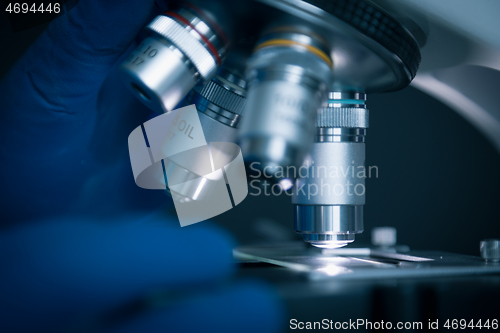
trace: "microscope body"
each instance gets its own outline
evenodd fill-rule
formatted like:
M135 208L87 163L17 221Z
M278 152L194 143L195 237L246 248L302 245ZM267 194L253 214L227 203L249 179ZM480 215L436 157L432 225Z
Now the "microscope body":
M352 242L356 234L363 232L363 206L365 202L365 142L369 111L366 107L366 94L398 90L407 86L415 76L420 60L419 46L415 38L405 26L378 6L368 1L308 1L258 0L232 1L210 1L174 2L164 13L156 17L143 31L140 43L120 67L123 81L142 102L157 112L170 112L178 105L195 104L208 141L236 142L241 148L246 163L266 177L262 179L291 193L295 214L295 229L308 244L323 248L337 248ZM188 192L175 194L190 199ZM299 171L305 169L309 172L301 175Z

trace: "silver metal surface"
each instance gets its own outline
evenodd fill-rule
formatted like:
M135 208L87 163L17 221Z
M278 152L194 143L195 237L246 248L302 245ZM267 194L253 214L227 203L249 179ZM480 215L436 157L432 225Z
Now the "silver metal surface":
M319 127L332 127L355 128L367 128L369 121L369 112L366 108L352 107L340 107L340 104L339 107L328 107L320 109L317 115L316 126Z
M159 15L145 28L154 32L168 40L187 56L204 80L208 80L215 74L217 67L217 63L215 58L196 36L196 34L191 34L186 28L170 17L163 15Z
M263 171L265 169L271 180L274 174L278 174L283 168L283 166L292 165L299 159L300 149L295 145L287 141L282 137L264 136L262 137L255 137L248 139L240 140L239 144L243 152L246 152L245 159L254 169Z
M193 90L187 95L186 100L187 104L195 104L199 112L204 114L219 122L228 126L236 128L240 120L240 115L230 112L218 106L207 100Z
M400 57L386 48L369 35L367 30L359 30L339 18L320 6L315 6L307 1L287 0L242 0L238 1L224 0L218 0L218 4L229 12L234 23L231 28L236 40L252 40L270 26L283 25L311 28L331 45L330 56L333 60L335 69L335 75L331 86L328 90L349 90L369 93L402 89L410 83L412 76L409 68ZM210 1L194 0L195 5L208 9ZM248 44L242 43L234 43L233 49L244 50ZM400 32L409 39L414 39L410 32L401 27ZM324 1L324 7L336 7L331 1ZM391 24L402 26L397 20L392 20ZM217 12L217 8L212 8L213 12ZM358 1L355 3L365 3L365 1ZM370 2L366 1L371 6L375 6ZM260 24L256 24L256 17ZM256 45L251 44L250 48Z
M400 57L386 48L369 35L367 30L359 30L329 12L324 8L312 4L307 1L287 0L242 0L238 1L220 0L216 3L230 13L233 21L231 28L235 40L255 40L255 35L259 35L270 26L283 25L311 28L331 45L330 54L335 66L335 74L331 87L327 90L334 90L338 91L347 90L358 91L368 93L402 89L413 79L410 70ZM192 0L196 5L216 13L218 7L209 8L211 2L203 0ZM256 46L252 43L235 43L232 50L248 52L246 48ZM404 29L398 21L391 20L393 24L401 27L400 31L407 39L414 39L410 32ZM336 7L330 1L324 1L324 7ZM370 6L374 6L372 2L367 2ZM259 24L255 23L257 17Z
M331 89L339 91L347 89L368 93L392 90L397 90L411 82L411 74L402 60L373 40L331 14L305 1L260 0L258 1L294 16L291 18L283 18L283 20L309 22L324 29L322 35L332 47L331 52L331 57L335 65L335 74Z
M481 257L487 261L495 262L499 262L500 260L500 240L496 239L488 239L480 242L480 249Z
M209 80L214 76L218 67L226 54L226 45L208 25L190 11L181 8L174 12L170 11L156 17L144 30L145 37L139 45L122 64L119 69L125 83L142 102L152 109L158 112L167 112L173 110L200 79Z
M304 241L318 247L335 248L347 245L355 239L355 234L363 232L363 206L365 202L365 179L367 175L365 165L365 137L368 124L368 110L364 107L365 94L353 92L330 92L328 104L333 106L339 103L340 107L327 106L318 110L318 118L316 124L316 135L315 140L303 165L307 170L307 174L299 174L292 195L292 202L295 206L295 229L302 237ZM363 107L355 108L344 107L345 104L363 104Z
M173 110L180 101L197 82L196 69L193 67L188 58L167 40L148 37L142 41L139 45L120 66L119 71L125 84L139 99L143 103L156 112L161 113Z
M309 156L304 164L308 168L303 168L299 173L299 177L296 181L292 197L292 203L302 205L364 205L365 201L365 174L359 173L365 171L365 145L362 143L357 143L345 142L341 143L333 142L322 142L320 143L314 143Z
M303 240L308 243L318 248L333 249L342 247L354 241L355 237L354 234L338 234L316 233L302 233Z
M255 167L263 170L266 166L295 167L300 166L307 151L311 144L314 133L314 120L316 111L323 102L330 79L331 68L323 59L303 48L293 44L288 46L272 45L257 50L248 62L247 79L249 86L245 111L245 117L242 122L239 135L239 139L245 159L258 163ZM299 33L278 33L280 40L288 41L302 39L305 45L310 45L314 39ZM272 37L266 36L263 43L267 42L267 38L278 38L276 33L272 33Z
M296 188L308 188L306 195L296 190L292 199L294 205L326 208L302 209L298 220L309 221L297 224L299 229L305 240L317 245L339 244L352 241L355 233L362 231L362 206L364 202L364 177L357 176L365 164L364 142L368 123L368 112L365 105L366 93L395 90L405 87L415 75L418 64L419 52L413 37L402 25L370 2L359 0L350 4L365 14L366 29L335 14L334 6L327 1L267 0L244 0L237 2L226 0L211 1L193 0L189 9L176 11L190 23L163 15L156 19L147 30L152 31L182 60L175 70L184 71L191 81L174 80L157 64L161 74L149 72L158 82L143 82L152 79L135 67L126 68L133 73L135 93L147 100L160 101L167 111L200 76L206 80L213 75L219 63L216 58L225 56L226 45L208 22L223 22L224 29L229 28L237 61L231 65L247 63L246 79L249 93L245 94L246 83L236 76L217 75L205 85L198 85L186 99L197 105L198 110L210 119L204 121L216 129L215 122L228 127L236 127L240 121L241 109L246 114L241 120L238 138L246 162L257 162L256 168L269 171L291 166L298 169L301 165L312 172L319 167L327 167L329 175L324 177L298 177ZM342 176L330 175L332 166L337 167ZM312 222L314 232L300 230ZM340 226L332 232L325 226L329 224ZM322 191L320 195L310 195L313 188ZM369 8L374 14L373 19L368 12L361 8ZM386 40L392 40L385 29L392 33L393 41L388 44ZM199 8L205 15L201 18L196 13ZM242 108L244 96L247 96L246 107ZM213 53L209 39L218 51ZM377 17L386 19L380 25ZM154 98L144 98L149 92Z
M334 127L318 127L316 134L315 142L345 142L364 143L366 135L366 128L356 128Z
M186 98L185 104L195 104L198 111L230 127L237 127L244 109L246 90L246 82L237 75L221 67L211 81L204 84L200 82L193 89Z
M331 100L351 100L366 101L366 94L361 92L349 91L334 91L328 93L328 99Z
M257 167L262 170L267 166L271 165L284 167L291 166L297 167L301 165L308 148L311 146L314 134L315 111L321 103L321 93L295 83L284 81L273 80L250 87L245 108L245 116L240 127L239 140L245 159L259 163Z
M240 247L233 250L235 258L243 260L255 260L285 267L306 273L308 278L313 280L328 279L342 280L365 279L414 278L491 274L500 274L500 264L484 262L478 257L428 251L414 251L399 253L391 249L387 251L377 249L361 248L346 248L334 250L322 250L311 247L302 242L291 242L289 243L282 243Z
M245 101L245 97L242 95L233 92L227 89L223 86L219 85L220 80L213 80L202 86L195 87L194 90L200 95L206 99L210 101L221 108L236 114L240 115L243 113L243 109Z
M296 213L295 227L303 233L315 233L320 227L324 234L333 234L346 233L344 234L358 233L363 230L363 211L362 206L350 205L339 205L335 206L329 205L295 205Z
M239 1L221 0L214 1L192 0L188 8L182 8L182 1L172 1L170 5L177 6L175 13L181 16L183 20L160 15L145 31L155 31L152 38L160 38L171 43L166 47L178 52L169 52L170 58L163 57L163 61L152 62L137 52L122 69L125 73L125 82L142 101L153 109L163 111L172 110L194 85L200 76L207 80L215 73L215 69L219 64L216 58L223 60L227 53L228 42L233 44L232 54L238 54L239 62L236 66L243 66L258 36L270 27L279 25L301 29L309 32L302 35L288 33L290 39L307 43L325 51L334 61L335 73L327 90L348 90L364 92L376 92L401 89L410 82L414 74L397 53L392 52L378 42L375 35L370 37L370 31L354 27L333 14L328 3L314 5L306 1L286 0L243 0ZM398 38L412 40L413 36L397 21L390 17L391 24L398 27ZM379 14L383 12L371 3L365 2ZM404 51L419 54L418 48L412 49ZM141 73L147 67L155 68L147 73ZM182 60L173 59L175 53L181 56ZM224 31L229 32L230 38L226 38ZM215 53L207 43L216 48ZM155 51L166 53L162 48ZM258 16L258 25L254 22ZM315 73L326 73L324 70Z
M363 207L351 205L295 205L295 230L299 231L304 241L318 247L332 248L344 246L355 240L355 234L363 232Z
M169 15L173 12L184 19L184 22L177 20L177 22L184 26L187 31L191 32L192 36L199 40L200 43L207 47L207 41L209 41L214 47L217 52L217 55L221 60L225 58L227 54L227 40L224 33L221 29L217 29L217 32L221 34L220 37L213 28L208 25L208 21L204 23L204 19L211 20L205 16L202 18L198 17L195 13L188 9L183 7L178 7L173 10L169 10L163 14ZM198 15L202 15L202 12L197 12ZM211 24L217 24L213 20Z

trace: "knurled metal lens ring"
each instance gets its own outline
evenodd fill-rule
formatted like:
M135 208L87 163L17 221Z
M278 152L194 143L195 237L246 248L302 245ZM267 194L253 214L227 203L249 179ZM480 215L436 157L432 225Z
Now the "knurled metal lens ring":
M152 31L167 39L188 57L204 80L208 80L215 75L218 66L216 59L212 54L199 40L194 37L181 25L173 19L163 15L159 15L145 28Z
M214 104L228 111L238 114L242 114L245 101L245 98L228 90L216 83L212 80L206 84L201 87L195 87L194 90L199 94Z
M328 128L332 127L345 128L368 128L369 122L369 111L365 108L339 107L327 107L325 108L321 108L318 110L316 122L316 127Z

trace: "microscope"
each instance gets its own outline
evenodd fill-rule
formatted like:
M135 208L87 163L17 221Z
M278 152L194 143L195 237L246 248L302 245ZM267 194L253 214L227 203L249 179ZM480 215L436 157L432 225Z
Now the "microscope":
M469 14L471 3L454 1L324 0L192 0L171 2L169 7L143 29L137 45L118 69L124 84L144 104L159 114L168 114L181 107L194 105L208 143L233 143L240 146L250 187L266 185L273 193L287 192L293 206L295 231L303 241L272 242L237 247L233 253L240 266L239 275L264 278L273 283L290 308L290 329L306 327L300 318L319 323L333 316L341 324L356 318L367 318L363 321L404 320L429 327L440 321L441 327L454 318L474 319L474 324L489 323L496 314L489 304L499 298L500 240L484 239L480 245L480 257L433 251L415 251L397 243L395 228L372 228L372 246L357 245L354 240L365 228L363 218L367 178L373 170L365 164L365 144L369 123L368 95L401 90L410 84L451 106L485 135L500 151L500 115L492 88L500 84L500 77L485 71L486 67L500 70L500 41L489 13L495 12L494 8L475 14L487 22L481 30ZM194 180L195 188L169 186L167 178L163 184L167 193L186 202L196 201L202 192L211 190L201 175L171 159L164 166L164 172L186 180ZM457 294L475 307L458 306Z
M122 81L141 102L160 114L169 113L177 108L194 104L207 142L235 142L241 149L249 179L262 181L271 186L271 191L289 192L294 210L294 230L305 241L299 245L270 245L235 249L235 256L241 260L260 261L308 272L313 279L367 277L377 278L499 273L500 266L490 264L500 260L500 240L485 240L481 245L482 260L461 256L444 256L440 253L409 253L407 248L395 246L395 232L388 227L373 234L375 248L347 248L364 229L363 212L366 189L365 179L372 170L365 163L365 142L369 125L367 95L402 90L416 78L416 86L451 104L462 98L473 98L474 88L430 89L446 83L443 77L433 76L427 64L425 73L416 77L421 61L421 47L426 44L429 26L443 34L448 30L435 28L438 24L422 19L425 5L414 1L322 0L275 0L209 1L193 0L188 2L173 1L165 12L152 20L141 33L140 41L119 68ZM209 182L196 182L196 191L185 187L169 187L165 180L166 192L187 201L196 201ZM500 122L489 122L474 114L472 122L487 132L493 142L500 142L500 131L495 131ZM194 179L201 176L172 160L164 167L174 174L181 174L183 179ZM493 110L478 102L477 113L491 114ZM428 48L438 56L434 40ZM457 106L466 114L471 108Z
M189 3L174 3L163 14L158 16L144 29L142 41L120 67L123 81L142 102L159 113L172 111L179 105L196 105L207 141L235 142L240 146L247 166L280 190L291 191L295 215L295 230L308 243L319 248L338 248L353 242L356 234L363 232L363 206L365 202L365 140L369 121L366 94L398 90L407 86L416 75L420 60L419 44L404 25L375 4L365 1L193 1ZM191 199L188 193L177 193Z

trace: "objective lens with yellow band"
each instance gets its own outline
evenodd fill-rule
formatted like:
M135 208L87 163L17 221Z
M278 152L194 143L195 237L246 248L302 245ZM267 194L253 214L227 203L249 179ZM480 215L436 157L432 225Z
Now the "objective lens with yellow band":
M319 48L315 46L301 43L297 41L284 39L273 39L271 40L267 40L257 45L254 51L258 51L260 49L268 47L277 46L283 46L298 47L303 48L309 52L317 56L328 64L333 69L333 63L329 56L324 51Z
M246 80L248 84L247 99L245 109L245 117L242 121L239 134L240 146L251 170L265 170L268 180L282 184L291 183L291 180L280 179L279 170L292 166L299 167L312 143L314 135L314 127L317 109L326 101L326 91L331 85L333 64L329 55L329 45L313 34L293 31L289 29L276 29L261 37L255 48L252 56L247 63Z

